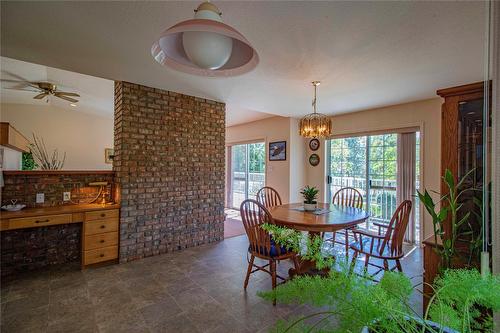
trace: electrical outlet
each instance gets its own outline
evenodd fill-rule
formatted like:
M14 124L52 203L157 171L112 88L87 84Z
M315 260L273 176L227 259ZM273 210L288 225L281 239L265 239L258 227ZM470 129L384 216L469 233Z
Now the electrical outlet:
M36 201L37 205L39 203L44 203L44 193L37 193L36 196Z
M63 201L70 201L71 197L71 192L63 192Z

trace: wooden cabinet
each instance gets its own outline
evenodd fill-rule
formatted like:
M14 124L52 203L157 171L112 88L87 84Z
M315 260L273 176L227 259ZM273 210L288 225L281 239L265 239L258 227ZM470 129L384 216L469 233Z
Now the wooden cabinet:
M445 99L442 105L441 148L441 176L445 174L446 169L450 170L454 177L456 182L466 177L461 188L475 188L477 191L468 191L461 196L460 203L464 206L457 216L459 220L466 212L471 212L469 222L477 236L481 233L481 209L474 202L475 198L482 201L483 186L489 183L489 170L485 167L484 156L491 156L490 151L484 147L491 147L491 125L487 126L485 131L483 127L485 123L490 124L490 115L484 116L484 82L470 84L438 90L437 94ZM428 295L432 294L432 288L427 284L432 284L439 271L440 259L434 248L436 243L433 236L423 242L424 248L424 293ZM447 220L445 224L445 237L451 233L451 221ZM441 181L441 194L447 193L448 189L445 183ZM427 305L428 299L424 295L424 312ZM489 161L485 164L489 167L491 163Z
M118 258L118 237L119 215L119 210L117 209L110 210L94 211L85 213L85 217L83 237L83 266L111 260Z
M483 136L483 124L487 120L490 125L490 116L484 120L484 82L479 82L471 84L438 90L437 94L445 99L442 106L441 151L441 175L443 176L446 169L449 169L457 181L465 178L462 188L474 188L478 190L466 192L462 197L461 202L464 206L461 214L468 212L475 212L480 214L480 210L474 203L474 197L481 199L481 192L483 188L485 175L483 157L491 155L484 151ZM447 193L447 185L441 182L441 193ZM451 231L451 225L447 222L445 230L448 235ZM489 141L491 141L491 125L488 126ZM478 221L473 221L474 226L478 227Z
M72 223L82 223L82 268L89 265L115 260L118 258L119 242L119 205L105 206L94 204L86 205L71 205L41 208L30 208L16 212L3 212L0 218L0 231L51 226Z

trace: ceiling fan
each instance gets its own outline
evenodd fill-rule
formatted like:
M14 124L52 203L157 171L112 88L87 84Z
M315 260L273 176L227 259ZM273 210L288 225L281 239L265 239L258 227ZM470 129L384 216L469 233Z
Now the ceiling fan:
M6 89L35 92L39 93L32 98L37 99L42 99L49 96L54 96L68 101L72 103L76 103L79 101L72 97L80 97L80 95L76 93L72 92L59 91L56 84L48 82L32 82L24 80L17 80L1 79L0 81L5 82L22 84L20 86L9 88L3 88ZM34 89L25 89L29 87Z

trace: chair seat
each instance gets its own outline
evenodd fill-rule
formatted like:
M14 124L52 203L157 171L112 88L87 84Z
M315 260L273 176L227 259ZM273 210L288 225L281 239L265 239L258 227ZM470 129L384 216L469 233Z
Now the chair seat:
M265 247L261 246L260 249L255 251L264 256L271 257L271 258L291 253L291 251L288 251L285 247L281 246L278 246L272 239L271 242L271 247L269 253ZM254 252L251 245L250 244L248 250L250 253ZM278 253L278 248L280 249L280 253Z
M370 250L372 238L366 237L361 237L361 242L358 238L358 240L349 244L350 248L361 253L370 254L370 256L382 258L393 259L399 258L404 255L398 256L393 256L390 251L389 247L385 245L384 251L380 254L378 247L379 242L377 239L373 239L374 243L373 248L373 253L370 253ZM363 246L363 250L361 250L361 245ZM380 244L383 242L380 240Z

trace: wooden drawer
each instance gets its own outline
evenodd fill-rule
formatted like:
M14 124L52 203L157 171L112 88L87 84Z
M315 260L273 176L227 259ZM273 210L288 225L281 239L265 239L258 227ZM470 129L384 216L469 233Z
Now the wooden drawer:
M84 265L88 265L101 262L110 260L118 258L118 246L108 246L110 247L106 247L98 249L88 251L84 251Z
M39 227L46 226L62 224L72 223L72 214L61 214L57 215L37 216L33 217L21 218L10 219L9 222L9 227L8 225L9 230L15 229L35 227Z
M112 209L110 210L103 210L87 212L85 214L85 219L86 221L102 219L115 218L119 217L119 210L117 209Z
M119 230L118 229L118 218L116 217L114 218L105 219L101 220L97 220L89 221L85 222L85 235L91 235L105 233L115 231Z
M85 236L84 241L84 250L90 250L117 245L118 243L118 232L110 232L106 233Z

